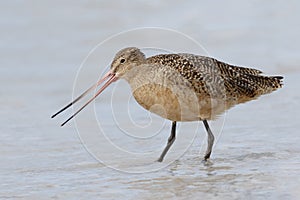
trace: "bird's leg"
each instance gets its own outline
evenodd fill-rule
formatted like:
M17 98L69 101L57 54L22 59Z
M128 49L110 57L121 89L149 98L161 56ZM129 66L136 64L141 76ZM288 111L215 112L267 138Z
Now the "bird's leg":
M211 130L207 121L208 120L203 120L204 125L206 129L208 136L208 144L206 152L204 157L204 161L208 161L206 160L209 159L211 154L214 141L214 136Z
M164 158L164 157L170 148L171 146L174 142L176 138L176 121L173 121L172 124L171 133L168 139L167 145L166 146L158 160L158 162L162 162Z

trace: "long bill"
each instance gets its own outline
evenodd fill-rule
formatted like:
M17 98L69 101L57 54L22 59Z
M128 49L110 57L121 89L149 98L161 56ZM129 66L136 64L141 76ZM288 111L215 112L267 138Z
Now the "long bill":
M96 94L77 111L63 123L60 125L63 126L69 121L73 118L90 103L104 90L113 82L117 80L118 79L115 75L115 74L110 71L104 75L100 80L89 88L83 93L71 102L56 113L50 117L52 118L56 117L59 114L70 107L82 98L87 95L87 94L98 86L102 84L106 79L108 81L98 90Z

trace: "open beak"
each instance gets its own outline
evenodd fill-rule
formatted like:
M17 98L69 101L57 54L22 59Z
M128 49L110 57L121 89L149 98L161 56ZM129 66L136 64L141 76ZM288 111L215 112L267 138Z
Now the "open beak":
M110 84L118 79L115 74L110 71L104 75L98 82L93 85L83 93L67 105L63 108L53 115L52 114L51 118L57 117L56 116L65 110L70 107L82 98L91 91L100 85L106 80L107 80L105 83L90 100L89 100L77 111L63 123L60 125L63 126L69 121L73 118L90 103L103 91L107 88Z

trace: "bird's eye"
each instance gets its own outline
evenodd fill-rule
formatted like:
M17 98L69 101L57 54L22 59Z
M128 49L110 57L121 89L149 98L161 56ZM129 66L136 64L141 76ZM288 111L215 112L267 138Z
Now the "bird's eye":
M124 57L123 59L120 60L120 63L124 63L125 61Z

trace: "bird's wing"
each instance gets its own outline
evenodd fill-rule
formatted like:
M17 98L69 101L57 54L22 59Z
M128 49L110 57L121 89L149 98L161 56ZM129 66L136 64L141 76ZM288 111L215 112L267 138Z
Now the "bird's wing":
M195 78L200 80L192 85L199 85L200 82L205 82L203 83L207 86L213 85L209 91L216 96L223 96L218 94L226 92L227 98L232 98L236 99L240 102L244 102L256 98L261 95L269 93L281 87L282 85L282 76L265 76L261 75L262 71L256 69L250 68L231 65L217 60L213 58L204 56L199 56L191 54L179 54L182 58L184 63L188 62L190 65L189 67L193 74L196 74Z

